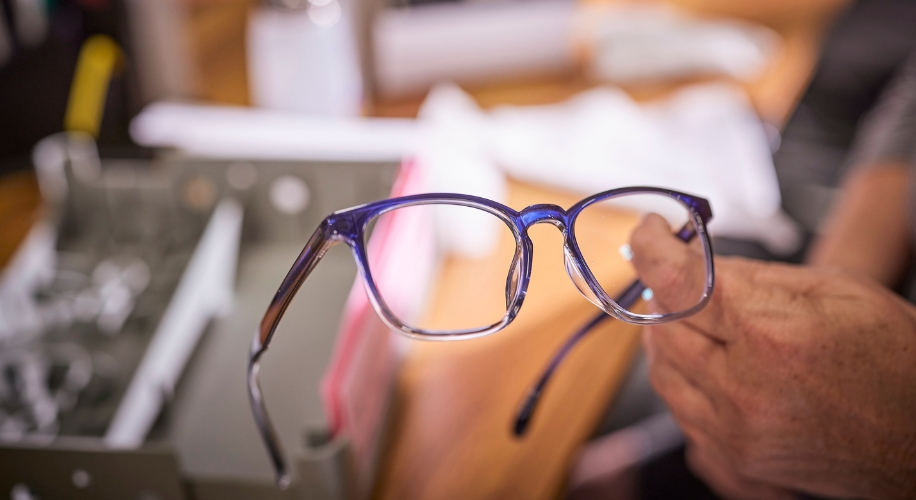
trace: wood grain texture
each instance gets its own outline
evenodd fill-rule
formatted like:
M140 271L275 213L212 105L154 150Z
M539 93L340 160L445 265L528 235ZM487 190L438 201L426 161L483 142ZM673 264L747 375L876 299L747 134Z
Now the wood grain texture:
M186 0L187 7L185 33L188 43L191 61L195 97L207 102L234 105L249 105L251 101L249 86L245 39L248 17L256 4L256 0Z
M30 170L0 176L0 270L2 270L12 257L40 214L41 202L37 182L34 175Z
M849 4L849 0L814 0L803 2L789 0L738 2L726 0L664 0L689 14L712 19L729 18L762 24L774 30L783 40L782 46L771 62L757 78L741 83L726 79L718 80L737 84L744 88L757 112L764 120L780 127L784 124L807 86L818 56L822 39L833 18ZM505 104L516 105L550 104L565 100L578 93L601 84L588 78L583 70L590 48L582 46L573 50L578 61L576 70L570 74L546 75L518 81L510 80L475 86L470 85L465 88L484 109ZM709 78L692 78L646 84L624 85L623 89L639 102L663 97L688 84L715 81ZM370 115L415 117L425 95L417 95L391 100L378 99L369 104ZM578 0L581 5L604 6L647 3L648 0Z
M517 440L510 432L515 412L524 395L561 343L579 326L598 311L580 295L564 271L561 233L551 225L538 225L529 232L535 246L532 277L525 302L517 319L506 329L486 338L454 342L414 342L399 379L399 399L391 445L384 455L377 499L461 499L553 498L559 491L574 452L591 434L617 388L638 345L638 327L610 320L579 344L556 374L543 398L526 437ZM473 294L462 293L476 267L473 262L452 259L444 268L437 295L432 300L433 321L447 321L449 315L475 315L477 308ZM555 203L566 208L580 197L520 183L511 183L510 205L517 209L536 203ZM633 215L619 215L620 230L605 233L615 244L635 221Z

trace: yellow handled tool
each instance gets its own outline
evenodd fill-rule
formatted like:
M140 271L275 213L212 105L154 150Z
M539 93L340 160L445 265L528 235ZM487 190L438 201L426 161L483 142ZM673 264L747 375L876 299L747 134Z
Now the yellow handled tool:
M108 88L113 74L121 65L123 58L123 52L115 41L107 35L93 35L85 41L81 48L69 96L64 122L64 131L82 131L97 138L103 114Z

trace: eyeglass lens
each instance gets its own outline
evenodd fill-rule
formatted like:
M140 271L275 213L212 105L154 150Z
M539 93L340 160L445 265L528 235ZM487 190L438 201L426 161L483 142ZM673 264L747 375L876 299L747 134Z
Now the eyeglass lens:
M366 232L368 260L372 279L385 305L401 323L411 328L428 332L483 329L499 322L506 315L508 298L514 293L515 281L506 277L517 254L516 240L508 225L496 215L473 207L437 204L407 206L384 213L371 222ZM410 252L410 259L391 259L381 253L391 251ZM461 304L460 307L439 308L431 313L431 303ZM406 241L386 242L386 234L398 234ZM449 287L434 287L443 280L454 285Z
M621 295L638 277L633 263L640 258L650 258L650 255L637 255L640 247L634 243L636 229L647 214L655 214L661 217L672 233L687 229L697 233L697 229L688 208L676 199L660 194L641 193L615 197L589 205L576 217L573 228L577 243L584 261L602 289L612 299ZM629 304L618 304L631 312L639 314L674 313L690 309L701 301L705 290L708 271L702 244L699 238L695 238L688 244L672 240L673 248L652 248L651 252L676 252L684 261L674 274L667 276L664 282L673 285L662 290L644 289L641 293L641 299Z

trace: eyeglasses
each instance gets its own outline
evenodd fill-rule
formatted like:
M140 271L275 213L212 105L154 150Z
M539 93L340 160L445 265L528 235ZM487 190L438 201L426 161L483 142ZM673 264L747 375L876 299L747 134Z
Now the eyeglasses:
M492 334L506 327L517 316L525 297L532 267L533 245L527 230L538 223L550 223L559 229L565 238L563 247L566 270L579 292L602 311L565 342L526 396L515 421L514 432L517 436L524 434L536 406L553 372L573 346L599 323L610 317L641 325L669 322L695 314L707 304L713 288L713 257L705 225L713 216L707 199L665 189L649 187L631 187L607 191L585 198L567 210L551 204L531 205L520 212L485 198L456 194L423 194L389 199L334 212L320 223L280 286L266 312L252 342L248 368L248 389L254 416L276 472L279 485L285 488L290 480L285 456L269 419L259 385L259 364L287 307L297 291L331 246L345 242L352 250L369 299L377 314L390 328L414 339L449 340L472 338ZM376 254L383 251L382 236L393 223L414 227L412 245L436 245L465 258L458 277L465 296L444 296L444 301L476 305L475 309L444 317L426 317L422 301L405 300L397 279L380 279L386 271L372 267L379 261ZM691 267L693 275L681 278L678 295L666 294L664 305L652 300L655 292L641 283L630 261L635 257L629 244L630 234L644 214L654 213L663 216L680 240L695 247L695 255L704 265ZM649 312L650 304L663 310Z

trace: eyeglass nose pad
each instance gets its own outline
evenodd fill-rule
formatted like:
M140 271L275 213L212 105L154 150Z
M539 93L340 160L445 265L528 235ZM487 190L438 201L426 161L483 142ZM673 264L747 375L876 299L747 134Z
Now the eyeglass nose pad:
M507 311L511 306L512 302L515 300L520 271L519 260L518 254L513 259L507 278L505 294L506 298L506 305Z
M573 282L585 298L604 311L606 308L592 291L587 282L580 272L579 268L575 265L573 257L568 248L564 248L564 258L566 271Z

